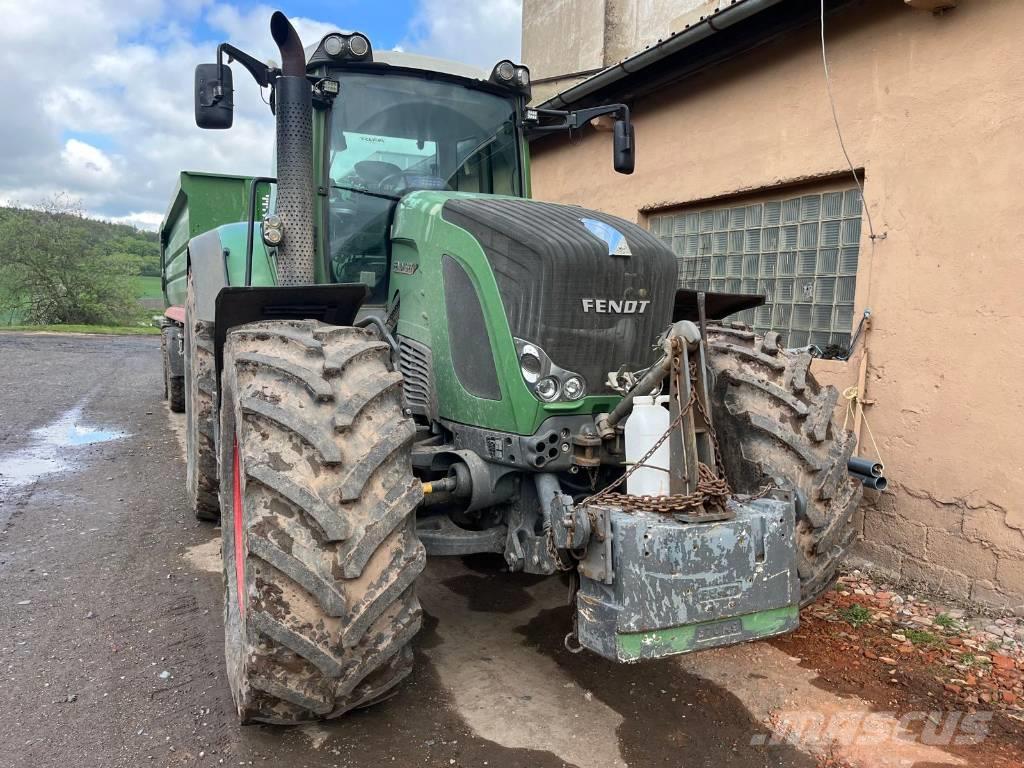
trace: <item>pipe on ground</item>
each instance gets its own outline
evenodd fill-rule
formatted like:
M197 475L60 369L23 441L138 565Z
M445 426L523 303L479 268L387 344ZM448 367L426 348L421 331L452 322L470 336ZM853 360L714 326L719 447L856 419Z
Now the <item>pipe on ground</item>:
M870 459L855 456L848 459L848 472L855 473L873 477L882 477L884 473L884 466L881 462L877 462Z
M861 482L865 488L869 488L878 491L884 491L887 487L887 480L884 476L876 477L853 472L849 472L851 477Z

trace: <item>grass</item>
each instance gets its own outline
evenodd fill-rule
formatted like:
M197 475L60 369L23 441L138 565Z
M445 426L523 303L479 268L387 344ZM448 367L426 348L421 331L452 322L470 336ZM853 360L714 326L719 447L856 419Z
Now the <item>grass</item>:
M161 283L161 278L158 276L139 276L135 278L138 292L138 299L163 299Z
M946 630L954 630L958 629L957 621L952 617L944 613L939 613L934 619L934 623L938 626Z
M987 659L980 659L973 653L970 652L962 654L959 658L959 662L968 667L987 667L991 665L991 662Z
M910 629L906 629L903 633L906 638L912 643L916 645L935 646L943 645L943 640L935 634L924 630Z
M858 628L869 621L871 617L871 611L858 604L853 604L839 611L840 615L854 628Z
M0 331L33 332L66 333L93 334L122 335L158 335L161 330L157 327L148 325L128 326L82 325L72 325L24 325L0 326Z

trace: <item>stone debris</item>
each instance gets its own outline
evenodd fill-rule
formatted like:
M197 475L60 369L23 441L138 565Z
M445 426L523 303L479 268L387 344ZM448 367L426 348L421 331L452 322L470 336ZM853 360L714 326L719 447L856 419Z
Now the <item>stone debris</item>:
M805 609L805 614L832 623L849 625L854 635L863 635L866 627L879 632L881 643L864 649L864 657L893 669L916 657L935 671L935 679L950 694L969 706L982 705L987 708L1004 710L1008 716L1024 722L1024 619L1013 617L998 618L973 616L962 608L945 606L918 595L896 593L892 585L875 582L866 574L856 570L840 577L834 589L824 594L818 602ZM848 635L845 626L840 634Z

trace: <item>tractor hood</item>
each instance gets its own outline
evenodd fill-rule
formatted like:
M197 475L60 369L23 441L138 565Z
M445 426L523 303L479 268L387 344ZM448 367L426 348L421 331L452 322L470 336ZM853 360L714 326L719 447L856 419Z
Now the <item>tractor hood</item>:
M670 324L677 278L677 264L673 253L642 227L617 217L577 207L515 198L457 196L443 203L443 219L469 232L481 246L496 281L511 332L518 344L526 342L539 347L556 366L584 376L589 394L613 394L606 384L608 373L623 367L634 370L648 367L657 356L654 345L661 332Z

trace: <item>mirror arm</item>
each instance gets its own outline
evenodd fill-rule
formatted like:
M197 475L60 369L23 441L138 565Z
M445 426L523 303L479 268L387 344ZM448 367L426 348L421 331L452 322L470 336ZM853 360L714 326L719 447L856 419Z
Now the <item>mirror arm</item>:
M540 109L527 109L527 114L534 113L538 116L536 120L524 120L524 126L530 133L544 133L578 129L598 117L615 114L620 116L628 124L630 120L630 111L628 106L624 104L611 104L571 111ZM538 121L543 118L557 118L559 121L541 125Z
M228 62L237 61L249 72L260 87L270 86L280 73L280 69L272 68L229 43L221 43L217 49L217 62L220 68L224 66L223 56L226 52L228 58Z

